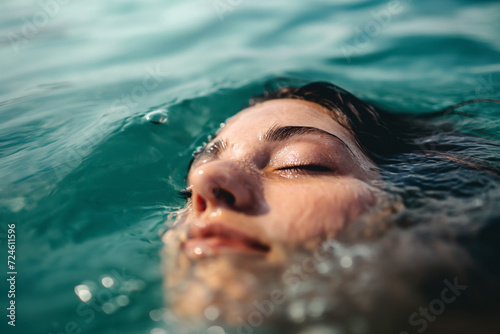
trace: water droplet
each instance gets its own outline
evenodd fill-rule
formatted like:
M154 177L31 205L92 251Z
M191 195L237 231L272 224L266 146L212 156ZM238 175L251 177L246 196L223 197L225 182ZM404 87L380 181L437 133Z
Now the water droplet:
M320 297L315 297L311 302L308 307L308 314L312 317L320 317L323 313L325 309L326 304L326 300L325 299Z
M106 276L101 279L101 281L102 285L107 288L109 288L113 286L114 285L114 281L111 277L107 276Z
M206 308L204 312L205 317L209 320L212 321L216 320L219 316L220 315L220 311L218 307L211 305Z
M118 304L120 306L125 306L129 304L129 297L125 295L121 295L116 298L117 305Z
M331 266L325 261L324 261L317 264L316 265L316 270L321 274L325 274L331 271Z
M146 120L147 120L152 123L157 124L162 124L167 122L168 120L168 114L166 110L162 109L158 109L150 112L145 116Z
M210 217L215 218L221 215L222 213L221 209L218 209L214 211L210 214Z
M104 313L109 314L113 313L117 308L114 304L110 302L107 302L102 305L102 309Z
M79 285L74 288L75 294L84 302L85 302L89 301L92 297L92 295L90 291L88 286L84 284L80 285Z
M160 321L162 319L163 313L161 309L158 309L150 311L149 315L152 320L155 321Z
M303 302L297 301L291 304L288 308L288 312L293 321L298 322L303 322L305 319L305 308Z
M340 265L345 268L347 268L351 267L353 262L352 263L352 258L349 256L343 256L340 261Z

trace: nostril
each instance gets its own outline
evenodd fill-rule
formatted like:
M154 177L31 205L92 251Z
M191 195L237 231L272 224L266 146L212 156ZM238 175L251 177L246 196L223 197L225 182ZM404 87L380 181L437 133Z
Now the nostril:
M194 204L196 209L201 212L205 211L207 206L206 202L202 196L196 196Z
M225 195L226 201L227 203L232 206L234 205L236 201L235 200L235 196L228 192L227 191Z
M213 190L213 194L215 198L221 199L229 205L233 206L235 204L236 200L235 196L232 193L220 188L216 188Z

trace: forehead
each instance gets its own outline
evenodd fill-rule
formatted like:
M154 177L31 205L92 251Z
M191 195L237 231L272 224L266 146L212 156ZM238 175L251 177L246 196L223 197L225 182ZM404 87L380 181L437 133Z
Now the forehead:
M224 128L218 133L217 138L239 138L243 139L257 136L264 133L271 127L276 125L281 126L305 126L318 128L338 136L344 141L349 141L350 137L348 131L332 118L329 110L315 103L307 101L292 99L278 99L264 102L255 106L243 110L234 116L228 119Z
M232 157L242 157L251 152L261 150L266 141L264 136L270 129L278 127L303 127L316 128L330 133L344 143L364 170L368 171L375 166L358 145L357 141L353 135L333 118L330 111L320 105L312 102L292 99L278 99L265 102L243 110L226 121L226 125L222 128L214 139L204 148L203 152L209 151L214 154L222 150L226 153L230 153ZM191 167L195 166L197 158L204 157L202 153L193 159ZM215 142L217 145L214 151Z

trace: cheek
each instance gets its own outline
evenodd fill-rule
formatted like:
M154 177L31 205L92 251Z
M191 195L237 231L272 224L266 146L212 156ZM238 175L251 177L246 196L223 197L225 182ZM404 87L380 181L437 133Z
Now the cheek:
M315 182L311 184L298 184L270 187L266 192L266 198L271 209L263 227L273 240L289 243L296 243L317 237L333 236L347 224L355 219L369 208L375 204L375 189L360 180L350 179L338 179L327 182Z

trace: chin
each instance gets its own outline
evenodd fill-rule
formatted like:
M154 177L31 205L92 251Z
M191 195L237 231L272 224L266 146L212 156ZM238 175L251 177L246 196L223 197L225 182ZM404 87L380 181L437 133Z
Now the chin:
M265 254L227 250L221 253L205 256L194 257L180 248L174 249L165 246L163 259L164 265L164 283L166 304L175 315L181 327L187 323L202 328L207 328L215 324L237 328L255 308L254 301L270 300L273 290L280 286L285 261L284 251L277 246ZM266 321L273 321L271 313Z

